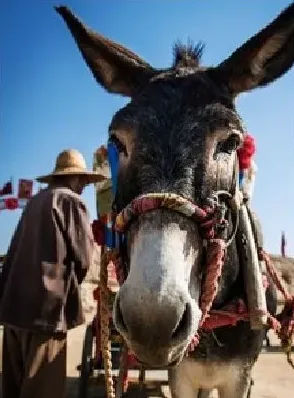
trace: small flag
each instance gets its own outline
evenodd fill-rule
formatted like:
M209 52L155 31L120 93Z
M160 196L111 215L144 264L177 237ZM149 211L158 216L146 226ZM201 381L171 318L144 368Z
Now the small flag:
M29 199L32 197L33 187L33 181L31 180L21 179L19 180L18 191L18 198L21 199Z
M3 210L9 210L24 209L26 206L28 202L28 199L19 199L14 197L10 197L8 198L0 198L0 211Z
M14 210L18 208L18 199L16 198L7 198L6 200L5 198L6 209L9 210Z
M11 180L7 182L1 187L3 188L0 188L0 196L10 195L14 194L13 193L12 181Z
M282 257L286 257L285 251L286 245L287 244L285 234L283 230L281 238L281 255Z

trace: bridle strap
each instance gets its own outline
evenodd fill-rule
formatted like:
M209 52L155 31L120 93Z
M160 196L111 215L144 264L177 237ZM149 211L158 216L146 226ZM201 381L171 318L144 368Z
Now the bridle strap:
M117 232L124 233L128 229L130 222L143 214L155 210L164 209L177 212L193 220L199 224L202 234L205 239L211 239L216 237L216 232L218 227L224 226L225 217L224 204L219 202L219 197L218 193L215 194L209 204L201 208L189 199L183 197L179 195L171 193L149 193L135 198L131 203L118 214L115 221L115 229ZM224 192L220 192L221 195Z

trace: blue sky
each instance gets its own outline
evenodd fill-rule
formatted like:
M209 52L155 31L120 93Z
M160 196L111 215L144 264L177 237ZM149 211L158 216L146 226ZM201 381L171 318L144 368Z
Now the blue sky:
M82 59L68 31L52 6L60 4L50 0L5 0L1 2L0 23L1 74L0 169L0 185L13 176L16 183L18 178L31 178L49 171L53 168L56 154L65 148L73 147L79 149L85 156L90 167L94 150L106 140L109 123L114 112L127 101L123 98L108 94L97 85ZM68 5L92 28L130 48L156 67L168 67L172 60L172 44L177 38L185 41L189 38L206 42L203 64L214 65L226 58L232 51L274 18L291 0L280 0L237 1L229 0L136 0L97 1L91 0L65 0L63 4ZM294 68L288 74L270 86L240 97L237 102L238 108L251 134L256 137L258 149L256 158L258 170L253 206L262 221L265 237L265 247L274 254L280 251L280 232L285 229L288 242L287 253L294 256L294 216L293 212L294 194L293 172L294 168L294 119L293 115L294 93ZM0 254L5 252L21 212L17 211L0 211ZM96 216L93 187L88 187L83 195L92 217Z

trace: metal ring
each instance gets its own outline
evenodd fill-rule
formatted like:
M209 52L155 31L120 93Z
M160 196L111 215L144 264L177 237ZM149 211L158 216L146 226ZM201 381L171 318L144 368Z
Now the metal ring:
M223 190L219 190L214 192L213 192L212 196L216 196L218 198L220 196L224 196L229 199L233 198L232 197L232 195L229 191Z

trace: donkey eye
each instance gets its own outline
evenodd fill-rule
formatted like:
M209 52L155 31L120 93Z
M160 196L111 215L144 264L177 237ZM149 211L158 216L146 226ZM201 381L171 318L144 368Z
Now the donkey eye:
M241 142L241 139L239 135L237 134L231 134L227 139L223 141L218 144L219 148L219 151L225 153L230 154L238 148Z
M121 142L117 136L113 134L113 135L110 136L109 141L113 143L117 149L119 153L121 153L125 155L126 156L128 155L126 146Z

